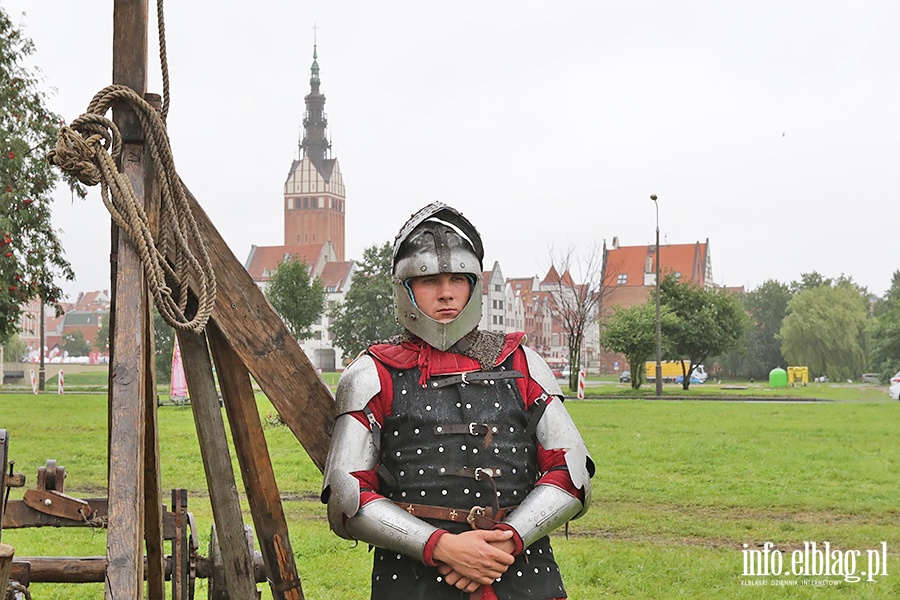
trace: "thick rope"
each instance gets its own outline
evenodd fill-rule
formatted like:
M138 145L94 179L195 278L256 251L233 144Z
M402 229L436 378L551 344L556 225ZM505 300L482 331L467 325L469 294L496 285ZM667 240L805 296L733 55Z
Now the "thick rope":
M134 91L126 86L112 85L96 94L85 112L70 125L61 128L56 148L48 155L52 162L87 185L100 184L103 201L114 221L128 236L139 252L150 291L163 318L174 328L198 333L203 331L212 312L215 300L216 286L211 262L188 203L183 185L176 172L165 125L159 113ZM119 106L125 104L136 113L152 156L161 193L160 230L171 235L174 269L154 242L146 214L127 176L119 172L116 166L116 159L122 159L122 140L119 130L112 121L103 116L115 104ZM197 313L191 318L186 317L188 281L194 285L198 300ZM166 281L167 275L180 291L177 301Z

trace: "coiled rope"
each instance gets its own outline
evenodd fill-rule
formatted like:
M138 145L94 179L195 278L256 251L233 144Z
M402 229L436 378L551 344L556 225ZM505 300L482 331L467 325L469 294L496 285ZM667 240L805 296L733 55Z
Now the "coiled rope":
M214 307L216 291L215 277L209 256L188 203L183 184L177 174L164 120L168 107L168 70L166 64L163 19L157 18L160 30L160 54L163 65L165 100L162 116L132 89L121 85L111 85L95 95L84 114L60 129L56 148L48 154L50 161L88 186L100 184L102 199L117 226L125 232L139 252L148 286L161 316L174 328L199 333L203 331ZM116 159L121 160L123 147L121 135L116 125L103 115L114 105L126 105L136 114L153 159L156 180L161 193L160 216L160 230L170 237L163 253L154 241L147 215L128 178L116 168ZM198 299L197 312L190 318L186 317L188 297L188 282L192 283ZM179 293L176 299L166 277L177 286ZM158 0L158 14L162 14L162 0ZM166 254L173 257L171 266Z

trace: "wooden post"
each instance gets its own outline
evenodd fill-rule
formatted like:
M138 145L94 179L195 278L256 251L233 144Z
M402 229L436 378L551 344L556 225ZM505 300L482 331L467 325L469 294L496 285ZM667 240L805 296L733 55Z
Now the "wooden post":
M143 548L145 513L144 477L146 380L145 325L147 310L147 293L139 256L126 236L119 235L115 267L116 322L113 336L114 358L111 365L109 450L109 487L110 495L107 546L108 569L105 590L106 600L139 600L144 597ZM144 0L114 0L113 83L127 85L143 97L146 89L148 2ZM113 118L122 133L124 142L121 170L129 179L139 200L144 198L145 151L135 117L130 111L114 109Z
M7 586L12 568L12 563L15 550L12 546L6 544L0 543L0 592L5 598L6 594Z
M232 600L252 599L257 597L252 560L245 538L239 498L235 482L222 414L212 372L212 365L207 348L206 336L178 331L177 336L184 360L186 378L206 476L214 518L218 533L225 569L226 586Z
M188 517L187 512L187 489L174 489L171 494L172 500L172 513L174 517L175 525L174 539L172 541L172 571L171 580L172 600L188 600L194 596L191 592L189 595L190 577L189 568L190 550L186 533L187 529L186 525Z
M234 352L251 373L273 405L320 470L324 468L335 409L333 395L278 315L255 284L241 262L237 260L232 252L195 198L184 188L201 235L207 247L217 279L217 294L212 320L216 324Z
M147 572L148 598L161 600L165 593L165 566L161 472L158 430L158 408L155 369L155 336L151 302L147 299L143 335L144 347L145 392L144 396L145 420L144 474L145 502L145 535L147 550ZM149 166L145 180L144 208L148 218L148 226L154 239L159 239L159 217L161 198L151 154L146 150L145 159ZM155 94L146 94L145 99L159 112L162 98Z
M302 600L304 596L291 547L287 525L278 488L248 371L215 324L210 324L207 330L221 390L248 500L274 600Z
M8 458L8 450L9 436L7 430L0 428L0 541L2 541L2 533L6 503L6 478ZM5 593L5 587L0 587L0 592Z

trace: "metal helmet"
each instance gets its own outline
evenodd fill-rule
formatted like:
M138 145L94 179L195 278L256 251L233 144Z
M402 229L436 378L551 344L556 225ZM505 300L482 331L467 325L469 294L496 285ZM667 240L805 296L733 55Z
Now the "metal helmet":
M477 326L481 319L482 305L482 264L484 252L480 236L474 226L456 209L436 201L413 214L395 238L393 253L393 285L396 316L401 326L439 350L446 350ZM452 322L441 323L424 314L417 305L408 285L409 279L426 275L435 275L441 273L463 273L469 276L472 286L469 299L466 305Z

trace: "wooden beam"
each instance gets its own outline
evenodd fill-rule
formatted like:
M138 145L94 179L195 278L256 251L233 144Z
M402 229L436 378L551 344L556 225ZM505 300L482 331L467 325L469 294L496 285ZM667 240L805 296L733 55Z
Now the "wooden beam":
M222 413L220 407L205 336L182 331L177 331L178 340L184 360L185 372L204 467L225 570L226 585L230 596L234 600L256 598L256 586L254 580L252 558L245 538L239 498L235 481Z
M145 428L144 471L145 507L144 524L147 555L147 598L163 598L165 593L165 564L160 450L158 434L158 408L155 369L155 332L152 314L152 303L147 299L143 335L144 341L145 403ZM148 226L154 239L159 238L160 191L155 173L156 167L149 151L145 151L146 171L144 197L144 208L148 218ZM144 99L159 112L162 98L155 94L146 94Z
M267 575L274 600L303 600L303 593L292 550L285 516L249 374L245 367L215 323L208 325L207 331L230 427L255 528L267 570Z
M231 347L256 380L281 417L297 438L320 470L324 469L335 409L333 395L278 315L255 284L243 265L234 255L193 195L186 190L193 214L211 258L217 281L217 292L213 320Z
M106 575L105 596L107 600L140 600L144 595L143 587L144 489L145 409L146 395L144 334L147 311L147 294L139 255L125 236L119 235L116 253L116 324L113 336L114 358L111 364L109 451L109 519L107 537L107 559L109 567ZM113 36L113 83L127 85L142 96L146 92L148 0L115 0ZM129 179L138 199L143 200L145 172L145 153L139 130L134 127L135 117L128 111L114 108L113 117L125 139L120 169Z

